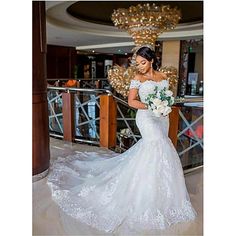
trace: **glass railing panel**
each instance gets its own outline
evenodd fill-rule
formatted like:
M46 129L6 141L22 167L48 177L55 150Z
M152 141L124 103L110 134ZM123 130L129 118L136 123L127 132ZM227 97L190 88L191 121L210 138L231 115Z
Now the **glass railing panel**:
M62 106L63 104L62 95L63 94L58 91L49 90L47 94L48 105L49 119L49 130L50 134L54 134L63 135L63 123Z
M74 112L75 116L75 138L80 140L84 140L93 141L96 143L100 142L99 141L99 131L100 115L99 117L100 111L100 99L99 94L89 92L82 92L84 93L79 92L74 95L75 97L75 108Z
M178 106L180 107L179 114L179 123L177 139L178 139L176 148L180 158L183 168L186 169L197 167L203 165L203 104L195 99L194 102L189 103L177 102ZM90 89L74 90L69 91L72 92L74 96L74 118L75 140L81 142L99 145L100 133L100 97L101 91ZM127 102L115 96L113 96L117 103L117 145L116 152L122 152L128 149L136 143L141 137L140 133L135 121L136 109L130 108L127 103ZM62 107L63 103L61 91L65 90L64 88L60 88L60 90L48 90L49 127L50 135L57 135L63 138L63 122Z
M136 111L135 109L129 107L127 103L118 99L117 100L117 150L115 151L121 152L126 150L135 144L141 137L140 133L135 121Z
M184 169L192 168L198 166L203 165L203 109L202 105L198 103L192 104L187 104L187 103L180 107L179 114L179 129L178 134L177 151L180 157L180 159Z

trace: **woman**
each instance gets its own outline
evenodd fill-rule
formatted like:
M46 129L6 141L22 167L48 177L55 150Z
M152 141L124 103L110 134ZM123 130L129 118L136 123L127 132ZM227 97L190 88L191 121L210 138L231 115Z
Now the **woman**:
M140 232L150 232L154 230L164 230L172 224L193 220L196 215L196 211L192 208L186 188L181 164L177 153L168 136L169 120L168 116L158 118L154 116L152 111L148 110L144 100L148 94L153 92L155 86L164 87L168 87L168 82L164 74L156 71L156 64L155 53L147 47L142 47L136 53L136 61L139 73L131 82L128 100L129 105L138 109L136 117L136 123L141 133L142 137L137 143L124 153L108 158L97 153L81 154L69 157L64 160L55 161L49 176L48 181L52 189L53 197L64 213L64 217L68 216L104 232L125 232L125 235Z

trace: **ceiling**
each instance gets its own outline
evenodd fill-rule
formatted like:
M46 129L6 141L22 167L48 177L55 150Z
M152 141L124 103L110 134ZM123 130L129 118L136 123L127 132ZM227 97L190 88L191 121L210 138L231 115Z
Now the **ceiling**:
M127 32L120 30L114 26L111 20L111 15L114 9L121 8L127 8L132 5L136 5L140 3L145 3L145 1L46 1L47 43L53 45L70 46L75 47L79 50L93 51L101 53L114 53L119 54L130 53L134 45L132 38ZM167 4L172 7L176 6L181 10L182 18L177 27L173 30L169 32L165 32L157 39L160 40L193 39L198 39L203 37L203 1L158 1L162 6ZM155 2L157 5L157 1L149 1L149 3Z

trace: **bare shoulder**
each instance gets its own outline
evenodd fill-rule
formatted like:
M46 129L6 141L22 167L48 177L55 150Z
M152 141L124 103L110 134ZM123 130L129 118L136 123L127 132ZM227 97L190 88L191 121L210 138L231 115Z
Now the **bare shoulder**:
M140 74L136 74L134 78L132 79L135 80L142 81L142 76Z
M161 80L167 80L167 75L163 72L157 71L159 72L157 72L160 79Z

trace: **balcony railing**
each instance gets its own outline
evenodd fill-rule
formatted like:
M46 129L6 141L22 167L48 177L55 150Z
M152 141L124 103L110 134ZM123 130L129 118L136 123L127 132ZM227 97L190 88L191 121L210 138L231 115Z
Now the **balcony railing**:
M48 87L49 128L50 130L50 135L56 137L71 141L75 141L83 143L89 143L95 145L105 146L111 148L117 152L122 152L128 149L139 140L141 136L135 122L135 109L129 107L127 102L116 96L110 91L105 89L72 88L66 87ZM173 111L170 115L170 131L169 135L176 148L181 160L184 169L196 167L203 165L203 98L177 98Z

